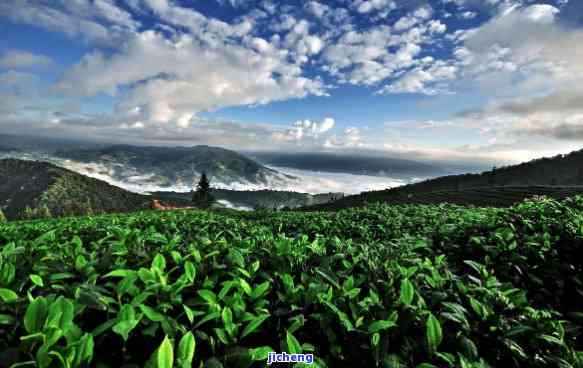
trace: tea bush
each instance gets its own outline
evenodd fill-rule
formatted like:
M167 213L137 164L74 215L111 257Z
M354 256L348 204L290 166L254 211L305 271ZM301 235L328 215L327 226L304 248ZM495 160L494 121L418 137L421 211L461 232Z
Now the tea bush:
M508 209L468 208L452 205L378 205L332 213L261 212L255 213L184 211L156 212L5 223L0 224L0 367L237 367L264 366L269 351L312 352L316 358L315 367L367 366L376 367L582 367L583 258L580 251L583 233L583 197L558 202L544 199L524 202Z

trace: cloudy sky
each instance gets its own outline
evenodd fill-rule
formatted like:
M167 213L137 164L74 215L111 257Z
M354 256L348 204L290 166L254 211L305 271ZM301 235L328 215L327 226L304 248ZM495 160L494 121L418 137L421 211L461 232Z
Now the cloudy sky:
M0 133L24 133L145 144L192 145L201 143L242 150L311 151L382 151L390 155L439 160L488 160L492 162L513 162L580 149L583 140L583 0L339 0L331 1L253 0L1 0L0 9Z

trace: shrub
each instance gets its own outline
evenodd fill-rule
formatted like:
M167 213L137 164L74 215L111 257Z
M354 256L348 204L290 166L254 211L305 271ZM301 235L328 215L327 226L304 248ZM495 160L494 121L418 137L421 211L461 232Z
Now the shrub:
M318 367L369 366L408 367L581 367L583 295L581 291L583 214L579 208L582 197L563 201L526 201L510 209L468 208L450 205L372 206L333 213L261 212L250 213L189 211L140 213L0 224L0 322L4 333L0 335L0 355L6 365L34 361L37 366L60 365L61 358L71 366L193 366L236 367L263 366L268 351L313 352Z

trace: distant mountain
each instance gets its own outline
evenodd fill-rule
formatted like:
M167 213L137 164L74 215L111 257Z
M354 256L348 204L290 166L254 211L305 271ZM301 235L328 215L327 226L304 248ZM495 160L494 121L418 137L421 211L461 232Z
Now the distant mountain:
M223 205L239 208L255 209L260 208L277 209L285 207L292 208L321 204L343 197L343 193L310 194L286 191L263 190L251 191L240 191L220 189L213 189L212 194L215 199L219 201L227 201ZM168 199L173 199L190 200L192 193L166 192L153 192L152 195L159 198Z
M415 176L420 177L434 176L447 174L448 170L440 166L406 159L394 158L378 155L354 155L338 153L275 153L255 152L249 154L249 156L266 165L313 171L344 173L356 175L386 176L394 178Z
M24 218L27 207L34 211L48 211L53 217L82 214L89 212L97 213L108 212L127 212L148 208L151 198L147 196L132 193L99 180L87 177L45 162L27 161L12 159L1 159L0 164L0 207L8 219Z
M48 214L52 217L118 212L130 212L148 209L153 199L161 199L163 203L178 206L191 206L191 193L158 192L147 195L133 193L109 184L103 181L82 175L47 162L12 159L0 159L0 208L9 220L27 218L27 212L33 217L44 217ZM258 207L269 208L296 207L323 203L342 196L340 192L314 195L303 193L264 190L258 191L238 191L213 189L212 194L219 201L217 208L229 207L254 209Z
M68 149L59 151L54 154L58 157L79 162L96 164L95 170L120 182L131 184L146 184L161 187L179 187L192 188L196 183L201 173L205 172L213 184L230 185L234 183L257 185L267 185L292 179L295 177L283 174L259 164L251 159L231 150L208 146L180 147L149 147L125 145L116 145L111 147L92 149Z
M51 153L66 148L71 149L92 148L103 147L106 145L90 141L83 141L63 138L45 137L21 135L0 134L0 151L36 152Z
M518 193L514 198L519 200L530 195L534 195L560 193L564 192L563 188L569 193L583 193L583 150L564 155L560 155L550 158L542 158L516 165L497 168L477 174L450 175L380 191L365 192L358 195L347 196L335 202L314 207L317 209L337 209L362 205L374 202L405 203L429 203L443 202L474 204L483 205L488 203L486 197L490 196L495 204L501 191L513 190ZM478 192L483 193L478 196L480 200L474 200Z

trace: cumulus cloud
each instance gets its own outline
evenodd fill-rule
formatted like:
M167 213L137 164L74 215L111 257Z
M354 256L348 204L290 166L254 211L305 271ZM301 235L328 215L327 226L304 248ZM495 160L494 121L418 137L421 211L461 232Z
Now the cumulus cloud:
M53 65L52 59L44 55L30 53L30 52L22 50L7 50L0 58L0 68L11 69L43 68Z
M423 6L419 8L410 14L399 19L394 25L394 29L397 31L402 31L408 29L422 21L430 18L433 14L433 10L429 5Z
M278 141L294 141L299 143L297 144L301 144L306 140L314 140L320 137L321 134L327 132L333 128L335 124L335 120L332 118L326 118L320 123L309 120L301 120L297 121L293 124L293 128L288 129L283 132L276 132L273 134L273 138Z
M71 37L82 37L86 40L108 44L114 44L122 40L139 26L138 22L133 19L132 15L120 8L111 0L78 0L74 1L58 0L48 3L29 0L5 0L0 3L0 15L18 23L24 23L54 31L62 32Z
M302 98L309 94L325 95L324 86L319 80L304 77L299 66L288 61L286 50L277 49L266 41L258 38L243 39L250 47L229 42L229 35L236 35L242 30L223 24L213 26L203 33L177 35L172 40L155 31L145 31L131 38L123 49L108 58L98 51L88 54L73 68L66 73L55 87L56 91L72 95L80 94L90 96L103 92L115 95L120 87L130 87L130 92L121 98L117 112L136 115L139 119L165 123L178 121L185 126L189 116L202 111L212 111L222 107L242 105L260 104L292 98ZM182 15L184 23L204 21L200 14L189 11L184 14L178 11L177 15ZM305 48L307 53L317 52L321 47L318 40L307 38ZM209 32L217 32L213 37Z
M583 139L581 132L583 107L583 91L580 86L583 81L583 53L579 45L583 44L583 31L562 25L559 19L560 9L547 3L527 6L506 6L499 14L483 25L467 33L460 42L460 47L455 51L460 75L467 80L476 81L481 88L500 92L495 100L488 106L461 112L458 116L484 120L501 116L512 123L499 125L498 138L531 137L577 141Z
M14 71L13 70L0 74L0 90L3 87L21 87L29 84L37 79L36 75L33 74Z
M428 63L433 58L419 57L426 45L431 45L439 35L443 34L447 29L446 25L435 19L431 19L434 11L430 6L426 5L415 9L400 18L391 25L380 24L365 31L350 29L343 33L335 43L329 45L323 52L323 58L327 64L322 68L338 79L341 83L374 86L384 83L378 91L384 93L395 91L410 93L424 93L431 90L428 88L404 88L403 84L412 82L402 81L398 83L397 78L401 78L404 73L424 73ZM432 78L425 77L424 83L430 83L443 79L437 76ZM440 64L433 67L433 71L440 74L438 69L443 66ZM400 84L391 87L395 83ZM415 78L411 75L409 79Z
M480 27L469 32L464 36L462 48L458 50L458 55L465 62L464 76L486 83L492 79L522 88L522 92L537 93L569 81L576 83L581 78L583 53L578 46L583 42L583 32L563 27L557 20L559 9L549 4L535 4L535 5L510 7Z
M267 0L253 3L243 0L218 0L238 16L218 18L203 14L182 1L158 0L85 0L65 1L3 0L0 4L0 17L14 23L23 23L83 40L88 52L64 73L51 76L57 79L49 99L38 102L34 95L22 93L35 83L46 83L46 79L30 73L51 65L49 57L22 50L9 50L0 56L0 100L3 130L36 127L39 131L133 142L176 143L205 143L229 147L295 149L380 149L413 152L413 137L432 147L433 143L416 128L439 132L442 128L460 141L468 137L470 152L499 157L519 147L527 137L565 141L565 137L578 137L581 91L583 80L583 34L573 14L581 8L580 2L493 0L462 0L420 1L362 0L329 2L318 0L282 4ZM370 94L422 94L430 97L415 96L422 103L446 104L453 93L483 97L488 102L471 113L454 115L448 123L431 120L396 129L395 137L376 137L355 121L350 128L336 126L332 118L321 121L301 120L289 127L235 123L220 118L202 119L219 114L201 114L232 106L251 106L333 92L344 84L369 87ZM112 114L84 114L81 105L104 93L112 95ZM61 104L74 100L80 105L76 113L64 114L54 100ZM448 144L454 158L459 147L440 140L439 144Z
M433 62L431 59L428 66L420 66L408 71L401 77L396 80L379 91L380 94L395 93L419 93L429 95L434 95L438 93L447 91L447 87L441 87L435 84L437 82L451 80L455 78L458 70L456 66L441 61Z
M380 10L389 11L394 10L397 6L394 0L357 0L353 2L352 6L357 12L365 14L374 11Z

